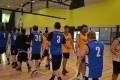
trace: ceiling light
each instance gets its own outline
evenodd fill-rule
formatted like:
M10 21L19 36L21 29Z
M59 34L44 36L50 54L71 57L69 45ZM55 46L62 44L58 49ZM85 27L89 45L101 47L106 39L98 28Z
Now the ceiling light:
M7 7L9 8L11 6L8 5Z
M32 0L32 4L33 3L36 1Z

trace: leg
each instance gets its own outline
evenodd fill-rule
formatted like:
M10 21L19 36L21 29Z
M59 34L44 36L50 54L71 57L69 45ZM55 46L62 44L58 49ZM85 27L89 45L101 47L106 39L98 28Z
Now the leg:
M17 66L16 55L11 55L12 57L12 68L16 68Z
M65 58L63 58L63 69L62 74L65 75L66 75L67 71L66 69L67 59Z
M85 63L83 62L81 62L80 65L79 69L80 67L79 71L80 69L80 74L84 75L85 73Z
M120 68L119 70L120 66L120 62L114 61L113 62L113 69L112 80L117 80L118 78L119 72L120 74Z
M0 52L0 65L2 62L1 57L2 57Z
M16 69L17 71L21 71L21 68L22 62L18 61L18 65Z
M63 56L63 72L62 70L63 75L67 75L65 74L69 72L66 70L66 68L67 62L69 58L69 53L64 53Z
M114 74L113 72L112 76L112 80L117 80L118 76L118 74Z
M28 72L32 71L31 70L31 67L29 63L29 61L26 61L27 66L28 68Z

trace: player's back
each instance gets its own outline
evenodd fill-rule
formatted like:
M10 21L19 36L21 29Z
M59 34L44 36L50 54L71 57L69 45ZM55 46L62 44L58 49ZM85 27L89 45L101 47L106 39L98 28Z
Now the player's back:
M50 46L52 55L53 54L61 55L62 53L62 43L64 39L63 40L64 36L63 33L58 31L55 31L51 34L53 34L51 41L51 45Z
M86 76L88 77L97 78L101 76L102 75L103 63L103 55L104 47L103 43L99 41L93 40L94 41L89 41L87 45L88 45L89 51L88 55L86 57L86 65L87 63L86 70Z
M0 31L0 47L6 47L7 43L8 35L8 33L4 31Z
M11 46L14 46L15 44L16 37L16 33L15 32L11 32L11 37L10 35L11 41Z
M41 45L42 39L41 38L42 34L39 32L35 31L33 32L32 33L32 51L33 53L37 52L35 53L40 52Z

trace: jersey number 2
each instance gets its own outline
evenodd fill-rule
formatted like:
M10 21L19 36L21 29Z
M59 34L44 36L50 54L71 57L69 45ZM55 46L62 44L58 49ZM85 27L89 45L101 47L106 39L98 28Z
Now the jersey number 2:
M96 47L97 54L97 58L98 57L102 56L100 54L100 47Z

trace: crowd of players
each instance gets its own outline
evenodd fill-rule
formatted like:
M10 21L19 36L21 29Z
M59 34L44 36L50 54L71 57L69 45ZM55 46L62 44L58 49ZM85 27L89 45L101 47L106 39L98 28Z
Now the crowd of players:
M46 66L49 70L51 66L52 68L52 76L50 79L50 80L54 80L56 76L58 80L62 80L62 78L59 71L61 64L62 58L63 60L62 64L63 70L62 68L62 73L64 76L69 72L67 69L67 62L69 58L71 50L72 49L76 55L77 57L77 65L75 66L78 66L77 71L78 71L75 80L100 80L98 79L102 76L103 64L103 60L104 46L102 42L96 40L96 36L95 32L92 31L88 32L88 27L85 25L81 26L80 29L80 34L77 35L77 38L76 45L74 48L72 37L70 33L69 32L69 26L65 26L64 28L64 32L61 32L61 24L58 22L56 22L54 26L55 30L49 33L47 29L43 34L38 30L38 26L33 26L32 30L30 33L30 35L26 35L26 30L22 28L21 30L19 29L12 29L12 31L10 33L6 32L3 26L0 27L0 64L1 62L1 55L7 51L5 50L9 47L7 46L10 45L12 59L11 60L8 56L7 58L8 62L9 65L11 62L12 68L14 68L18 71L22 71L21 67L22 63L22 62L26 62L28 68L28 72L31 72L31 76L35 78L38 74L39 68L42 60L46 57L47 57L47 59ZM115 70L114 69L113 80L117 80L118 74L119 72L115 72ZM114 48L112 48L112 50L115 54ZM115 62L114 63L116 66ZM117 73L117 76L114 75L116 75Z

